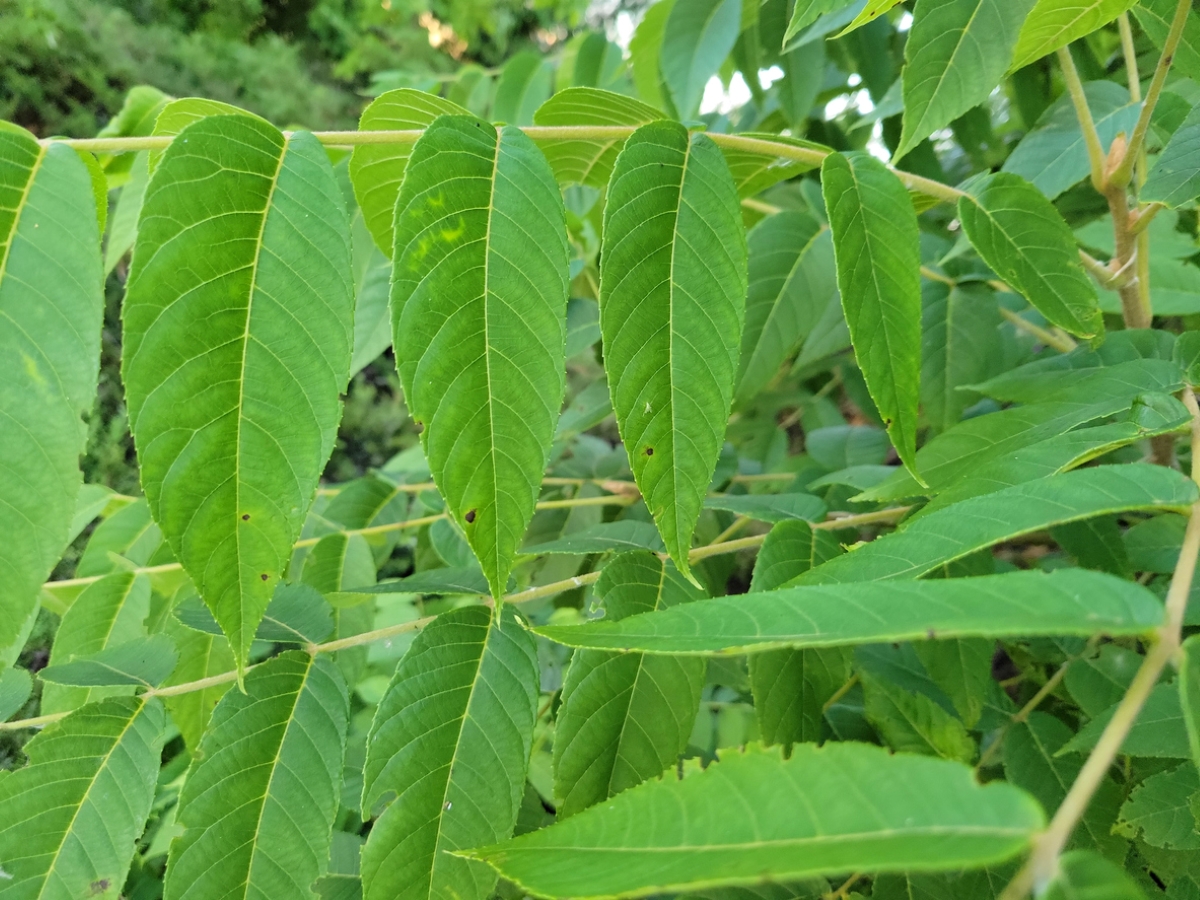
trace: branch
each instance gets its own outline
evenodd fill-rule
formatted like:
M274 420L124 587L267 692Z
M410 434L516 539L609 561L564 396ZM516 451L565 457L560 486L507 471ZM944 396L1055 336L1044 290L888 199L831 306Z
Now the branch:
M1123 157L1108 179L1114 185L1125 186L1130 182L1134 164L1144 146L1145 137L1148 132L1152 115L1163 88L1186 24L1191 7L1191 0L1177 0L1176 10L1136 125Z
M1001 900L1020 900L1032 890L1042 891L1056 874L1059 856L1103 780L1160 676L1179 648L1183 623L1200 547L1200 505L1199 501L1191 509L1178 563L1175 568L1165 603L1165 621L1130 686L1045 832L1036 839L1029 859L1001 896ZM1191 387L1186 386L1182 397L1192 415L1192 480L1200 479L1200 410Z

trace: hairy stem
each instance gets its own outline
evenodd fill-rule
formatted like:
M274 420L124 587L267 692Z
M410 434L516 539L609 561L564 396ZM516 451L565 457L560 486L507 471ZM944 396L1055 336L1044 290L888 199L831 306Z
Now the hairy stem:
M1162 91L1185 27L1191 7L1191 0L1177 0L1177 6L1163 46L1163 50L1150 83L1137 123L1121 160L1109 177L1109 183L1123 186L1129 184L1135 163L1144 147L1152 115Z
M819 167L829 152L813 147L795 146L767 139L712 133L708 135L720 146L797 161L815 167ZM527 126L522 129L530 138L543 142L591 140L612 141L621 140L631 135L636 128L625 126ZM423 130L313 131L318 141L327 146L350 148L366 145L393 144L413 144L421 137ZM167 148L173 140L172 136L71 139L46 139L60 142L80 150L111 153ZM950 186L900 170L892 170L907 188L944 202L956 202L965 193Z
M1059 62L1082 132L1088 156L1092 184L1098 192L1103 194L1106 188L1105 167L1105 151L1101 144L1082 84L1068 47L1062 47L1057 52Z

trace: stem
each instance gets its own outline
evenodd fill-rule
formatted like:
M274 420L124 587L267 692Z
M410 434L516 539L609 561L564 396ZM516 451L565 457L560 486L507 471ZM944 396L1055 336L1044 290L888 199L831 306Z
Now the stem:
M1180 645L1182 627L1200 548L1200 505L1199 501L1191 509L1178 563L1175 568L1165 603L1165 621L1134 679L1045 832L1036 839L1029 860L1001 895L1001 900L1020 900L1031 890L1042 891L1056 874L1058 858L1112 764L1148 697L1166 666L1174 657ZM1192 416L1193 481L1200 477L1200 409L1190 386L1184 386L1183 399Z
M1140 78L1138 70L1136 53L1128 12L1122 12L1118 19L1118 24L1131 100L1136 103L1142 100Z
M1123 157L1110 176L1109 182L1121 186L1129 185L1135 161L1143 148L1153 112L1163 88L1186 24L1191 7L1191 0L1178 0L1174 16L1167 35L1138 120Z
M956 281L952 278L936 271L927 266L922 265L919 270L922 277L948 285L952 287L956 285Z
M789 159L816 167L821 165L829 152L815 148L791 145L767 139L711 133L707 135L720 146L780 158ZM619 141L630 136L636 128L627 126L527 126L522 129L527 136L540 141L578 141L582 140ZM327 146L342 147L388 144L413 144L424 134L422 130L364 130L312 132L318 141ZM135 137L72 139L46 139L43 143L54 141L65 144L79 150L110 153L168 148L174 136ZM953 203L966 194L956 188L900 170L892 170L907 188L941 201Z
M326 534L298 540L293 546L298 549L314 546L323 538L335 534L372 536L421 527L446 518L448 514L440 514L362 528L330 532ZM640 494L621 493L598 497L572 498L538 502L536 508L540 510L584 506L628 506L640 499ZM43 588L51 590L88 586L105 576L91 576L46 582ZM180 570L182 566L178 562L150 567L139 567L132 570L137 574L158 574ZM605 482L604 484L619 484L614 482Z
M1105 151L1101 144L1082 84L1068 47L1062 47L1057 52L1059 62L1082 132L1089 160L1092 184L1098 192L1104 194L1106 185L1105 170Z
M434 615L319 644L309 644L306 649L311 653L333 652L371 643L422 628L434 620ZM595 571L505 595L501 602L519 604L550 596L595 582L600 578L601 572ZM859 515L847 515L825 522L814 524L813 528L843 528L894 520L908 511L911 507L898 507ZM149 696L174 696L236 681L238 674L235 670L195 681L159 688L152 688L144 693ZM691 549L688 561L695 562L708 557L735 552L760 545L767 537L763 535ZM0 731L44 726L65 717L68 713L64 712L26 719L0 723ZM490 605L493 601L489 599L484 603Z
M746 516L737 516L732 523L711 542L713 546L724 542L730 538L752 520Z
M858 673L854 673L845 681L823 705L822 710L823 713L829 709L841 699L859 682L860 678Z
M1074 340L1064 333L1057 334L1030 322L1016 313L1004 307L1000 307L1001 315L1016 327L1029 333L1046 345L1065 353L1073 351L1078 346Z

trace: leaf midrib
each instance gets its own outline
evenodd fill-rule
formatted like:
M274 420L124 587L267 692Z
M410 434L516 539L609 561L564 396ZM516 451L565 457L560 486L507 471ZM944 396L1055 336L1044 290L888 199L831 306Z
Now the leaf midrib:
M678 377L676 367L675 339L676 274L676 251L679 244L679 218L683 203L684 188L686 183L693 141L692 136L687 133L683 158L680 168L679 190L673 220L668 282L670 286L670 295L668 307L668 358L670 362L670 418L671 462L670 466L673 519L671 542L679 549L678 533L681 516L679 475L680 467L676 458L678 425L676 415L677 407ZM684 556L679 561L682 565L681 571L689 577L687 560ZM673 556L683 556L680 552Z
M493 349L490 338L490 265L492 254L491 235L493 222L495 218L495 198L500 156L503 139L503 129L495 129L495 148L493 156L487 211L487 224L484 237L483 306L484 369L487 388L486 397L488 420L488 455L491 467L492 511L494 518L492 556L492 576L489 580L494 598L498 600L503 590L505 578L500 570L500 549L499 545L500 513L499 479L496 452L495 397L493 390L492 365ZM441 831L439 818L439 841Z
M242 337L242 351L239 369L233 481L235 516L241 514L241 479L240 466L243 454L242 439L245 401L246 370L255 295L258 289L257 280L260 260L262 256L265 227L270 214L276 189L286 156L290 147L290 140L283 136L283 143L262 214L262 218L255 244L255 253L247 298L245 327ZM234 527L234 543L238 569L238 646L233 648L240 681L245 668L246 625L243 578L241 527Z
M11 228L4 246L4 251L0 259L0 284L7 274L7 265L11 250L18 234L22 216L28 205L28 200L38 173L46 157L48 145L38 143L38 154L33 164L29 169L29 176L17 205Z
M251 879L260 845L259 837L262 830L263 819L267 805L267 798L271 796L274 780L278 771L283 748L296 721L295 715L299 700L307 687L309 678L316 661L315 655L307 655L304 674L297 688L274 758L270 764L270 774L266 787L259 799L260 807L253 833L253 848L247 864L245 880L243 881L241 897L248 898Z

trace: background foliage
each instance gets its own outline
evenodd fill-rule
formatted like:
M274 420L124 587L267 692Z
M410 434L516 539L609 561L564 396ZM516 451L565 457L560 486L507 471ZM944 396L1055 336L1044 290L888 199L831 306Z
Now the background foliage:
M1192 578L1200 536L1196 486L1200 321L1200 9L1186 0L629 0L236 0L0 0L0 120L0 190L0 409L13 424L0 433L0 712L0 896L544 897L833 898L1200 897L1200 704Z

